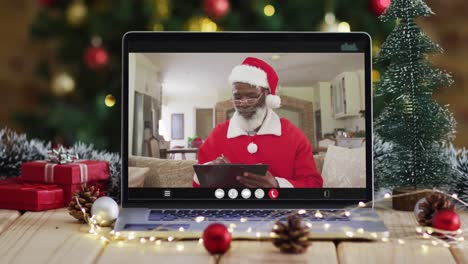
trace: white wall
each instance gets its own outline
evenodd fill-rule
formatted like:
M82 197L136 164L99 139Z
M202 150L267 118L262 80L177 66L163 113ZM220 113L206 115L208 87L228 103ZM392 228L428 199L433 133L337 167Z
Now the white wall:
M364 70L359 70L355 72L357 72L360 89L359 88L360 92L361 104L361 109L365 109L365 74Z
M171 147L178 146L187 146L188 138L194 136L196 133L196 108L213 108L218 100L217 94L212 96L206 96L200 93L200 96L180 97L169 97L163 96L162 115L162 121L167 129L168 135L167 140L170 140ZM171 115L174 113L184 113L184 139L180 140L175 140L171 139ZM195 159L195 154L186 154L186 159ZM180 160L179 154L175 158Z
M319 101L314 101L314 106L320 106L318 107L321 111L322 127L322 136L327 133L333 133L335 128L344 128L349 131L361 130L365 130L365 118L358 116L353 116L335 119L331 103L330 82L320 82L316 85L314 93L318 91L320 99ZM361 104L360 102L361 109L365 109L364 100L364 86L365 88L364 80L363 71L357 71L359 81L358 86L354 91L359 91L359 95L355 95L360 98Z
M231 85L227 85L223 88L225 89L218 89L218 101L223 101L232 99L232 87L229 86Z
M348 111L355 113L359 113L359 111L365 109L365 87L364 70L359 70L355 72L347 72L348 75L355 78L356 82L348 83L347 91L349 91L352 93L358 93L356 94L347 95L352 97L350 102L348 104L351 109ZM365 119L359 115L355 116L351 116L343 119L343 123L344 127L347 131L351 131L364 130L365 128ZM352 107L351 103L356 103ZM352 88L348 86L353 85Z
M161 84L158 76L159 68L155 65L146 57L142 54L130 53L129 56L129 124L129 139L128 141L129 153L132 153L133 145L133 136L140 136L144 133L140 130L137 135L133 135L134 120L133 119L134 115L135 91L145 94L157 99L160 99L160 94ZM140 143L142 140L138 140Z
M321 118L322 132L322 136L327 133L333 133L335 128L339 127L343 127L342 120L338 120L334 118L332 108L331 102L330 83L328 82L320 82L317 84L320 92L320 101Z
M289 86L287 87L282 87L280 91L280 95L283 95L291 97L312 102L314 102L314 91L313 87L295 87Z
M137 70L135 73L135 90L141 93L146 94L156 99L160 99L160 94L161 82L158 78L159 68L158 66L153 64L145 55L141 54L135 54L135 65Z
M128 78L129 84L128 83L129 91L128 112L129 113L128 120L128 153L132 153L133 145L133 128L134 104L135 82L135 75L136 69L135 54L130 52L129 57L129 80Z
M168 129L169 137L171 136L171 115L174 113L184 113L184 140L171 140L171 147L178 145L187 146L188 138L194 136L196 133L196 108L214 108L214 106L218 100L217 96L206 96L200 95L199 97L179 98L163 97L162 114L162 121Z

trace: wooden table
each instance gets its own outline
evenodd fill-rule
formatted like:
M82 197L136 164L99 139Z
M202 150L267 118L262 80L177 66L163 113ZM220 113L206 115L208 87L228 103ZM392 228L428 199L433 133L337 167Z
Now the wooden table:
M106 243L83 231L85 226L79 224L70 217L65 208L43 212L29 212L22 214L16 211L8 210L0 210L0 263L164 263L213 263L213 258L207 254L202 245L196 241L174 242L163 242L160 246L153 243L142 244L132 241L121 244L114 242ZM380 215L391 232L390 242L345 242L315 241L305 254L299 255L293 255L281 254L270 242L252 241L233 241L230 251L222 258L220 263L379 263L468 263L468 249L467 242L461 242L458 248L448 248L441 246L421 247L425 240L416 235L415 230L416 222L411 212L379 211ZM462 218L463 226L468 225L468 213L463 213ZM399 243L397 238L404 238L404 245Z
M188 153L195 153L197 158L198 150L200 149L196 148L173 148L171 149L161 149L160 152L160 158L163 159L167 159L167 155L170 154L170 155L177 154L182 154L184 159L185 159L185 154Z

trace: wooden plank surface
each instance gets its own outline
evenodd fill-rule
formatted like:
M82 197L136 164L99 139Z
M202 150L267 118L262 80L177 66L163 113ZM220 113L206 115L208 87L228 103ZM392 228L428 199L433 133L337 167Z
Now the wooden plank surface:
M97 261L97 263L184 263L214 263L214 257L209 255L201 244L196 241L185 241L183 242L163 242L157 246L155 242L142 244L138 242L110 243ZM294 255L281 253L270 242L248 241L233 241L230 250L221 258L220 263L326 263L337 263L336 249L334 243L330 242L314 242L306 253Z
M225 255L221 261L221 263L286 263L328 263L332 264L337 263L336 249L333 242L312 242L312 244L304 254L283 254L270 242L256 242L234 241L231 250Z
M12 210L8 210L0 209L0 234L5 230L19 217L20 217L20 213L17 211Z
M460 213L460 216L462 224L461 227L464 232L463 233L464 241L459 242L457 246L454 246L450 248L451 251L457 263L468 263L468 212L463 212L465 213Z
M456 263L450 249L442 246L439 244L435 246L431 244L432 241L424 239L421 235L416 232L417 223L413 212L406 212L386 210L378 210L379 214L381 218L390 231L390 242L374 242L372 243L346 242L339 243L337 248L339 263L411 263L442 263L447 264L452 263Z
M390 210L377 210L380 217L384 222L387 228L389 229L391 238L395 239L412 240L421 241L421 235L415 231L419 225L413 212L398 211Z
M439 246L429 246L423 248L421 242L413 241L409 241L404 244L400 244L396 242L355 243L347 242L340 243L337 248L338 253L339 263L347 264L380 263L378 264L393 263L397 264L404 263L408 263L412 264L417 263L428 263L447 264L456 263L449 249Z
M159 246L154 242L148 242L145 244L141 244L138 242L134 242L129 242L118 243L113 242L108 244L101 256L97 259L97 263L152 263L170 263L175 264L180 263L184 264L201 263L213 263L213 257L207 254L203 246L196 241L172 242L162 242Z
M0 210L0 243L0 263L160 263L214 263L214 258L208 254L198 241L170 242L162 242L159 246L154 242L148 242L144 244L134 241L122 243L116 242L105 244L95 237L84 232L85 228L68 215L66 209L62 209L36 213L30 212L21 215L16 211ZM390 230L390 242L358 242L352 241L339 243L336 248L334 242L319 242L315 241L305 254L294 255L282 254L270 242L250 241L233 241L232 246L228 253L221 258L221 263L368 263L468 263L468 247L467 242L461 242L458 247L449 248L431 245L430 241L424 239L415 231L416 221L412 212L384 211L378 212ZM468 214L461 212L463 227L468 224Z
M103 248L103 243L90 235L79 231L82 225L77 223L73 218L68 215L66 209L60 209L41 212L27 212L13 222L0 236L0 258L2 263L32 263L36 264L43 263L93 263Z

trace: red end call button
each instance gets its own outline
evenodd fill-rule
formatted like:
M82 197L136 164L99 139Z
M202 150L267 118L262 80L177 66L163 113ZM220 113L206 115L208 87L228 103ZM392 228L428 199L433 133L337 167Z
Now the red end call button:
M277 199L279 194L278 190L276 189L271 189L268 191L268 195L270 199Z

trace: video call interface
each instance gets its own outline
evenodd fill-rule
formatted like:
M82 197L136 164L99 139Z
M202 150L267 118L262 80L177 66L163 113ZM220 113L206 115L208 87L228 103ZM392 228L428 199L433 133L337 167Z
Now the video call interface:
M165 199L180 198L256 200L293 199L310 192L328 196L327 189L366 189L365 56L364 52L256 53L180 53L130 52L128 62L128 167L128 190L140 191L149 197Z

